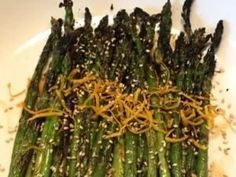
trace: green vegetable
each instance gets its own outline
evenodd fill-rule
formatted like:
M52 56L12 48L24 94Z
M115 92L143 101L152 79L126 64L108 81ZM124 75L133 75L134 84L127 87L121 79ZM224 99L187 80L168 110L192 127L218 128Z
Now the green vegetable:
M9 172L9 177L14 176L14 177L23 176L26 172L28 162L29 163L32 156L32 152L33 148L31 148L34 144L37 138L38 132L38 124L34 122L29 124L27 122L30 116L31 116L29 112L25 110L23 110L20 120L17 134L15 140L10 169ZM26 98L24 103L28 109L33 109L36 103L39 90L39 85L42 78L42 74L48 62L52 52L53 43L55 43L56 37L60 32L60 28L59 21L53 20L51 21L52 25L52 31L48 39L41 55L30 84L28 90Z
M171 34L172 22L171 2L167 0L160 13L151 15L137 6L130 15L124 10L120 10L114 18L111 26L107 15L103 17L97 27L92 28L92 16L88 8L85 8L84 25L76 29L74 27L75 22L72 8L73 4L71 0L64 0L59 6L65 8L65 16L64 20L51 19L52 31L44 48L29 87L16 138L12 158L9 177L29 177L33 176L54 177L85 177L180 177L195 174L199 177L207 177L208 149L208 135L209 131L207 127L208 120L203 119L200 115L205 114L203 107L211 106L210 100L202 98L209 98L216 64L215 54L221 41L223 30L223 22L219 21L213 35L207 34L205 28L192 29L190 18L191 8L194 0L186 0L183 5L182 14L184 32L181 32L175 40ZM170 44L173 38L175 45Z
M206 54L204 57L204 65L205 71L203 77L204 80L202 88L203 94L209 95L212 86L211 81L214 74L215 66L216 68L216 63L215 54L220 44L223 32L223 22L224 21L220 20L217 25L215 31L211 40L211 45ZM198 177L207 177L208 175L208 168L207 170L208 164L208 150L199 149L197 157L196 166L196 173ZM199 137L200 143L204 144L208 146L208 131L206 122L200 126Z

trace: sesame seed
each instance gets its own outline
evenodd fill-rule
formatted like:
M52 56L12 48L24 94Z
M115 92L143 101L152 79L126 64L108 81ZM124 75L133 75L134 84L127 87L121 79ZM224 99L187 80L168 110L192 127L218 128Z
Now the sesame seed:
M142 170L137 170L137 173L142 173Z
M178 128L178 125L176 124L173 125L174 128Z
M53 143L53 139L51 139L50 138L49 143Z
M99 142L98 140L98 144L102 144L102 143L101 139Z
M56 167L54 166L52 166L50 167L51 171L55 173L56 171Z

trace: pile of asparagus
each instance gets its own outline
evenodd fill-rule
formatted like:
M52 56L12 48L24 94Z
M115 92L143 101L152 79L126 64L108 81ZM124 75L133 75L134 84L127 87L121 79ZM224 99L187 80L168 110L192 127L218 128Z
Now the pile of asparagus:
M88 8L85 9L84 26L74 29L74 20L71 0L65 0L59 6L65 8L65 20L51 18L51 32L41 55L30 84L15 141L9 177L47 177L51 176L72 177L78 176L83 177L147 177L189 177L195 175L199 177L207 177L208 141L208 132L211 125L211 119L214 111L210 103L211 81L213 77L216 64L215 53L219 46L223 30L223 22L219 21L213 34L206 34L205 28L192 30L190 20L190 10L193 0L186 0L183 6L182 13L184 30L175 37L171 34L171 5L169 0L165 4L160 13L151 15L139 8L135 8L130 15L124 10L119 11L114 18L113 24L108 24L108 16L103 17L95 29L91 26L92 17ZM143 114L137 113L139 108L145 110ZM101 114L102 109L107 114Z

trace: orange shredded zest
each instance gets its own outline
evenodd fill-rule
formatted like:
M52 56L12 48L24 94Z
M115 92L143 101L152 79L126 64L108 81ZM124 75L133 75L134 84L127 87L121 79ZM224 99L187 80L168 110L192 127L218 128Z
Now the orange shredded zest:
M60 112L60 110L56 110L51 108L40 109L42 110L36 111L30 110L29 108L25 107L24 108L25 110L31 114L34 115L42 113L51 112L51 111L56 112Z
M186 126L190 125L195 126L197 126L203 123L204 121L201 116L197 118L196 119L196 115L194 111L193 112L192 114L187 117L186 118L185 114L183 110L180 111L180 116L182 120L183 125ZM190 120L191 118L195 118L195 119L194 121Z
M188 139L188 136L186 136L179 138L175 138L165 137L166 142L173 143L179 143L184 141Z
M16 106L20 108L24 108L25 103L23 102L25 101L22 101L16 104Z
M196 147L203 150L207 150L208 149L206 145L202 144L201 144L197 141L194 139L189 139L190 142Z
M176 98L178 99L173 99L164 101L163 106L164 109L166 110L170 110L178 108L180 104L180 99Z
M182 142L188 139L188 135L187 137L186 135L180 138L179 137L171 138L170 136L174 131L175 129L174 128L172 129L166 134L165 139L167 142L173 143L177 143Z
M38 87L38 90L40 94L44 91L43 90L45 83L45 78L43 76L42 79L40 79Z
M43 149L41 147L35 146L31 145L33 146L28 147L26 150L26 152L30 150L42 151L41 150Z
M68 77L69 80L73 78L74 78L74 77L78 72L79 74L79 70L77 69L73 69L70 73Z
M186 94L182 92L180 92L179 95L183 96L191 101L197 105L201 105L202 103L198 101L189 95Z
M67 78L60 76L59 79L60 83L56 86L52 87L61 103L63 111L57 111L50 109L45 109L37 111L33 111L25 108L29 113L33 114L29 121L39 118L50 116L62 116L64 112L70 115L74 115L89 108L94 114L93 118L102 117L105 121L112 122L116 125L116 132L111 132L104 138L109 138L118 137L122 135L127 131L137 134L145 133L151 129L162 132L165 136L165 141L172 143L177 143L189 140L195 146L199 148L204 149L203 145L194 140L191 135L187 133L182 135L179 137L173 137L174 125L173 113L178 115L183 126L190 128L195 131L197 127L206 121L208 129L212 127L214 119L219 114L215 106L203 104L203 100L209 100L207 97L191 95L186 94L174 87L168 84L159 87L155 90L149 91L144 89L138 88L131 94L126 93L122 84L115 81L103 80L97 76L87 73L81 79L74 79L79 70L76 69L71 72ZM66 104L65 99L66 96L75 90L85 92L89 96L75 105L75 110L71 110ZM154 117L155 112L166 118L162 123L161 119ZM82 97L77 92L78 100ZM156 99L154 104L152 98ZM173 94L173 98L169 96Z
M61 104L63 107L66 113L67 112L70 116L72 113L72 111L67 107L64 99L61 92L59 90L55 90L57 96L61 103Z
M52 112L47 112L39 113L31 117L27 120L29 122L39 118L49 117L54 116L62 116L63 114L63 112L56 112L50 111Z

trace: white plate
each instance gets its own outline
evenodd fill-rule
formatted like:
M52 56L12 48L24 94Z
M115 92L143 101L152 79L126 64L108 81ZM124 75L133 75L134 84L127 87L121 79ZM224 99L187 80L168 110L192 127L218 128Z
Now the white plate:
M21 111L22 110L15 105L23 101L25 94L11 101L6 84L11 83L12 87L12 92L16 93L26 88L27 82L33 72L46 38L49 32L50 24L50 17L63 17L64 13L63 9L58 9L58 0L42 0L38 1L26 0L24 2L9 0L0 2L0 15L1 19L0 36L0 132L0 177L7 177L15 133L14 133ZM219 59L217 69L225 71L221 74L217 74L214 82L216 87L214 88L213 92L218 100L218 104L226 110L227 118L234 122L233 115L236 115L236 60L234 59L236 48L236 13L235 9L236 5L236 1L232 0L223 1L219 0L196 0L193 7L192 14L193 27L207 26L207 31L212 32L218 20L221 19L225 20L225 30L222 43L219 51L217 55ZM236 161L236 136L228 124L217 117L217 122L221 122L217 128L216 133L210 135L209 165L213 172L212 177L222 177L224 173L230 177L236 177L235 167ZM129 12L136 6L141 7L151 13L159 12L166 0L149 0L145 1L139 0L134 1L120 0L100 0L95 2L91 0L80 0L79 3L76 1L74 8L75 17L78 19L82 17L84 11L84 7L88 6L94 16L99 16L107 14L113 15L117 11L125 7ZM173 10L173 26L177 29L181 29L181 20L180 16L183 1L177 0L172 0ZM227 142L223 142L220 131L227 131ZM231 148L228 155L224 155L224 149ZM114 7L114 11L110 12L110 6L113 2ZM5 109L12 107L12 109L6 112Z

